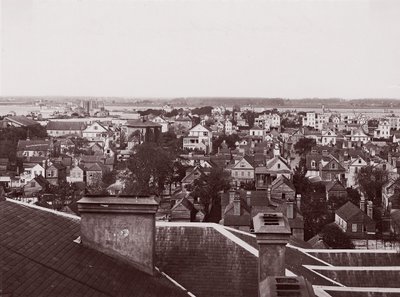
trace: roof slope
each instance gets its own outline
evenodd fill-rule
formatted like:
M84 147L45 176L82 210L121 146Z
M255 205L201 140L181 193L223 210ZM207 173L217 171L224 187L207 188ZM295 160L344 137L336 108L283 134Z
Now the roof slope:
M187 296L183 291L161 276L152 277L118 260L73 242L80 235L79 221L69 218L4 200L0 205L0 253L1 257L0 274L2 278L0 285L0 292L14 296L133 296Z
M49 121L46 128L48 130L83 130L87 127L86 126L84 122L62 121Z
M5 118L5 120L13 122L25 127L37 125L39 125L39 123L35 121L24 116L9 116Z

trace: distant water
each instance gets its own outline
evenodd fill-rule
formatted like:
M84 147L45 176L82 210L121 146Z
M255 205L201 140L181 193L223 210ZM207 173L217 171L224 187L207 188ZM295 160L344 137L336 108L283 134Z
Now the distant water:
M9 113L14 112L18 115L26 115L32 112L37 112L41 113L45 116L49 114L58 109L57 107L52 107L40 106L32 104L0 104L0 115L5 115ZM333 108L329 110L332 112L338 112L348 114L357 113L363 113L367 115L378 117L385 115L391 114L400 115L400 109L390 108L385 109L383 108ZM132 104L116 105L108 105L106 102L105 108L111 111L120 111L111 113L112 114L119 114L119 112L129 112L145 110L150 109L161 109L161 106L136 106ZM305 112L309 111L322 112L322 109L319 107L314 108L310 107L281 107L276 109L280 110L278 111L295 110L298 112L302 111ZM254 110L260 112L266 109L271 109L274 107L255 107ZM179 108L182 106L174 106L174 108ZM227 107L227 109L232 109L232 107Z

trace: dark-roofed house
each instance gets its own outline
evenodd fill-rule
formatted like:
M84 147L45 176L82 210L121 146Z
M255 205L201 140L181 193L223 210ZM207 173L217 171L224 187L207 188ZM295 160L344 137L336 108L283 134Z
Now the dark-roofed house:
M55 137L73 136L77 136L82 137L84 132L82 131L86 129L86 125L85 122L73 121L49 121L46 127L46 128L48 135Z
M7 125L7 126L20 127L31 127L37 125L39 125L39 123L24 116L6 116L3 121L5 121Z
M220 222L222 225L231 227L240 230L249 232L251 225L251 210L245 200L241 198L241 194L239 191L231 190L228 194L229 200L228 204L224 207L221 221Z
M369 234L375 234L376 225L372 218L371 218L366 214L359 208L352 203L349 201L341 207L335 211L335 222L346 234L352 238L362 238Z
M334 180L327 183L325 189L326 187L326 197L327 201L334 197L341 198L346 198L347 196L347 191L345 187L341 182L337 180Z
M103 176L108 170L109 169L102 164L100 163L90 163L84 165L85 170L86 174L86 183L88 186L93 185L97 183L101 180Z
M35 195L41 191L47 189L47 188L50 184L43 176L39 175L40 176L37 176L25 184L23 188L24 194L27 197L31 197Z
M122 130L125 134L128 140L131 140L132 135L137 135L137 143L140 144L144 142L159 142L160 140L162 126L159 124L151 121L145 120L128 120L125 125L122 126Z
M198 210L194 205L192 201L186 197L185 197L175 202L175 204L171 209L169 217L169 221L174 222L193 222L200 221L200 222L204 219L204 215L202 211Z
M296 194L295 188L291 180L282 175L273 181L271 185L271 197L272 199L280 201L295 200L295 192Z
M66 181L66 168L62 163L54 162L53 163L46 167L45 172L46 170L46 179L53 185L59 185L61 182Z
M345 176L346 170L338 160L334 157L330 155L322 158L320 168L320 175L321 179L327 181L331 181L337 179L345 182Z

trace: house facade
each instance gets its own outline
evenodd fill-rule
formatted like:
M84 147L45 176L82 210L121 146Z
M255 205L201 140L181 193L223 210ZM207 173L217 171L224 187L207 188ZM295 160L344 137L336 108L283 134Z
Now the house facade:
M212 133L211 131L200 124L199 124L189 130L189 134L188 136L183 138L183 149L190 150L196 150L203 151L207 154L209 154L212 150Z

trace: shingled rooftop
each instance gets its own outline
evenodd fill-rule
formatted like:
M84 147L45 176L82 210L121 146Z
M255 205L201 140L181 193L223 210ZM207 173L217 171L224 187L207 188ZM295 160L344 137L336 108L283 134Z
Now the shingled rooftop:
M77 243L77 239L80 235L80 217L58 213L19 202L8 200L0 202L0 258L1 262L0 275L0 296L170 296L258 296L257 264L258 260L258 249L255 235L239 231L216 224L206 223L156 222L156 267L158 272L154 277L142 272L123 262ZM379 278L379 272L373 272L374 264L389 263L394 254L390 252L336 251L322 251L309 249L307 243L293 238L286 248L286 274L303 276L314 285L314 289L319 296L393 296L400 294L397 268L388 276L373 284L382 287L358 288L364 286L361 279L367 275ZM359 277L353 272L338 273L341 269L336 259L340 258L371 259L376 260L365 260L368 265ZM343 265L352 265L357 262L347 262ZM337 256L338 253L347 253L346 256ZM391 271L390 267L386 265L386 271Z

